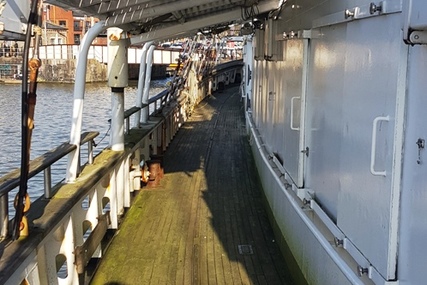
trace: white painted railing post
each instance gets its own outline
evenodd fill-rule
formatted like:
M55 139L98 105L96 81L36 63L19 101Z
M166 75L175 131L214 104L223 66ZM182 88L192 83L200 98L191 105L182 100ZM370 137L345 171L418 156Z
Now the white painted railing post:
M112 98L111 102L112 106L111 121L111 130L110 143L112 151L123 151L124 149L124 89L128 84L128 70L127 51L129 40L123 36L124 34L121 29L115 28L108 28L108 35L109 40L108 45L108 54L109 58L108 63L108 84L111 89L111 94Z
M8 210L9 212L8 203L8 194L6 194L0 197L0 241L8 236L9 226L9 219Z
M82 122L83 104L85 89L88 51L92 42L105 28L104 21L100 21L91 28L88 31L83 38L80 47L80 51L77 58L77 62L75 78L74 93L74 99L72 123L70 135L70 143L76 145L76 149L68 155L68 162L66 176L66 181L71 182L75 181L79 169L80 139L82 127Z
M147 58L147 64L145 78L144 89L142 101L143 104L148 104L149 91L151 79L151 75L153 58L153 54L155 47L153 44L149 49L148 51ZM142 118L141 122L143 123L147 123L149 114L149 107L147 106L142 109Z
M137 91L136 102L135 106L141 108L142 106L143 95L144 89L145 77L147 62L147 54L148 48L152 45L152 41L144 44L140 60L140 66ZM134 127L139 128L140 121L141 119L141 110L140 110L135 114Z

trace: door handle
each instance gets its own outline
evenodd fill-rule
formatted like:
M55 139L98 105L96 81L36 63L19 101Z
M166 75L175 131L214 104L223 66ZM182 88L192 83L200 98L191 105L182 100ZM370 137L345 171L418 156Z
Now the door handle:
M298 131L301 129L298 127L294 127L294 103L295 99L300 99L300 97L298 96L294 97L292 97L291 100L291 109L290 113L291 111L290 118L290 129L293 130Z
M371 174L375 176L386 176L386 171L379 171L375 170L376 154L376 150L377 132L378 124L380 121L384 121L388 122L390 120L389 116L380 116L378 117L377 117L373 120L372 137L371 151L370 170Z

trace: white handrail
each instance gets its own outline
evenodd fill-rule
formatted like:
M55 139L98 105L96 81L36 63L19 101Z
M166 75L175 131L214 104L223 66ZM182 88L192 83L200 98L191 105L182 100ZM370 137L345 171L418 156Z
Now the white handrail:
M155 47L156 46L152 45L149 48L147 55L147 62L145 78L144 89L142 100L143 105L144 104L148 104L149 91L151 79L152 66L153 58L153 54ZM141 122L143 123L147 123L149 114L148 106L142 109L142 117Z
M106 27L104 25L104 21L100 21L90 28L83 38L80 47L80 51L77 60L74 89L74 98L73 113L70 137L70 143L76 145L77 149L68 155L68 159L66 177L66 181L70 182L75 180L77 176L79 165L78 165L80 149L80 136L82 129L83 102L85 90L88 52L92 42Z
M140 67L138 80L137 93L136 103L135 106L141 108L142 106L143 95L145 79L147 55L147 52L148 48L154 43L151 41L144 44L140 60ZM139 111L135 114L134 127L138 128L140 123L141 115L141 111Z

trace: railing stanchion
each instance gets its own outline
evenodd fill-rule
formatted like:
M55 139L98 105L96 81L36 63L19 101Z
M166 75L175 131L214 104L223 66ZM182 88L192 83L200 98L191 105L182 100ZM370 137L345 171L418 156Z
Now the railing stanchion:
M124 133L129 134L130 128L130 117L127 117L126 120L126 132Z
M90 140L88 143L88 164L93 164L93 140Z
M44 169L44 195L46 199L50 199L52 197L51 194L51 184L52 186L51 179L51 168L50 166Z
M2 240L6 238L8 236L9 232L9 226L8 207L8 194L6 194L0 197L0 240Z

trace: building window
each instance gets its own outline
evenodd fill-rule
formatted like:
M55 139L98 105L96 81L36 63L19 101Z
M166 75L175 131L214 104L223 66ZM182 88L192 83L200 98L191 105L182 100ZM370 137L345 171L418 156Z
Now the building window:
M66 21L64 20L60 20L59 22L59 26L66 27Z
M82 28L80 24L80 21L74 21L74 31L82 31Z
M49 40L51 45L56 45L60 44L59 45L63 44L63 38L57 36L55 37L51 37Z
M78 34L74 34L74 44L80 44L80 35Z

